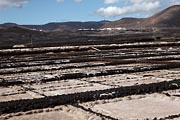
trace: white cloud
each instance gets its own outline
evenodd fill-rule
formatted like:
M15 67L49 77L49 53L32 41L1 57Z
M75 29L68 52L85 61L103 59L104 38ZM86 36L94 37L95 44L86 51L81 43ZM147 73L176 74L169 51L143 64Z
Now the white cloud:
M105 5L106 4L110 4L117 3L120 1L118 0L104 0Z
M0 8L4 8L13 7L21 7L25 4L29 2L31 0L0 0Z
M123 7L111 6L104 8L100 8L96 11L98 15L100 15L104 17L114 17L122 15L127 14L139 12L145 11L144 12L148 11L148 12L152 10L156 9L160 6L160 2L159 1L149 2L149 0L130 0L130 2L134 4L127 6Z

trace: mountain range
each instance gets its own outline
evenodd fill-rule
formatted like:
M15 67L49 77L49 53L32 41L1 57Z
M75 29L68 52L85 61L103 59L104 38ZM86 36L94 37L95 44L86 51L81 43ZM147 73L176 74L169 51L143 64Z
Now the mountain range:
M128 28L150 28L154 27L165 28L180 27L180 5L174 5L150 17L146 18L123 18L119 20L115 21L107 21L89 22L55 22L49 23L42 25L18 25L14 23L10 23L0 24L0 28L12 27L17 26L23 28L29 29L44 30L48 31L65 30L71 30L84 29L88 29L111 28L123 27Z

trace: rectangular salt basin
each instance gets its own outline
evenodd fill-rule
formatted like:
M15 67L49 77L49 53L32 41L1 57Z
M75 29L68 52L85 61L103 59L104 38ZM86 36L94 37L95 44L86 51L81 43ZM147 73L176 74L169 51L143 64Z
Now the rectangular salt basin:
M70 105L66 105L68 106L57 106L54 108L39 109L26 112L21 112L21 115L18 116L14 114L17 114L15 113L10 114L10 118L8 119L11 120L101 120L101 118L100 117L93 114L85 111L79 108L74 107ZM5 116L9 116L9 115L7 115ZM1 120L1 115L0 118Z
M91 108L94 111L120 119L130 120L143 119L148 119L146 118L152 119L156 117L158 118L162 118L167 117L170 115L176 115L180 114L180 98L178 98L168 97L164 95L157 94L155 95L150 95L146 97L138 99L126 100L124 100L116 102L112 102L104 104L98 104Z

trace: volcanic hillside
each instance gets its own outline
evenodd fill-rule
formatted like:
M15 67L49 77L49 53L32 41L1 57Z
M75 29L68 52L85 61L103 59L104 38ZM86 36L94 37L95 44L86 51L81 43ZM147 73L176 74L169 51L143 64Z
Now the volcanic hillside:
M139 27L143 28L150 27L180 27L180 5L174 5L176 6L172 6L156 14L155 15L148 18L124 18L120 20L105 24L103 27L105 28L109 27L113 28L114 27L119 27L134 28Z
M144 19L139 18L141 19L135 18L122 18L121 20L113 21L115 22L108 23L103 26L103 28L109 28L122 27L131 28L132 26L136 26L136 25L141 23L143 20Z
M42 30L51 30L49 31L56 30L70 30L85 29L89 29L94 28L92 29L97 29L105 25L105 23L109 22L107 21L101 21L97 22L54 22L42 25L22 25L25 27L33 29Z

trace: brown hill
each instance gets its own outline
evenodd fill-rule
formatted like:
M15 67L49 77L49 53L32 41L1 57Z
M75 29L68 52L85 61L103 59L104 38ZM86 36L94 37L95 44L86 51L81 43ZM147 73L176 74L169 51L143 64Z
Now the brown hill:
M139 27L143 28L150 27L180 27L180 5L176 5L172 6L156 14L155 15L148 18L124 18L120 20L105 24L103 27L105 28L110 27L119 27L134 28Z
M153 26L160 27L180 27L180 5L174 5L176 6L172 6L158 13L153 16L148 18L143 22L142 23L141 25L147 27Z
M135 26L141 23L144 19L142 18L123 18L120 20L108 23L103 26L103 28L114 28L119 27L132 28L130 27Z

